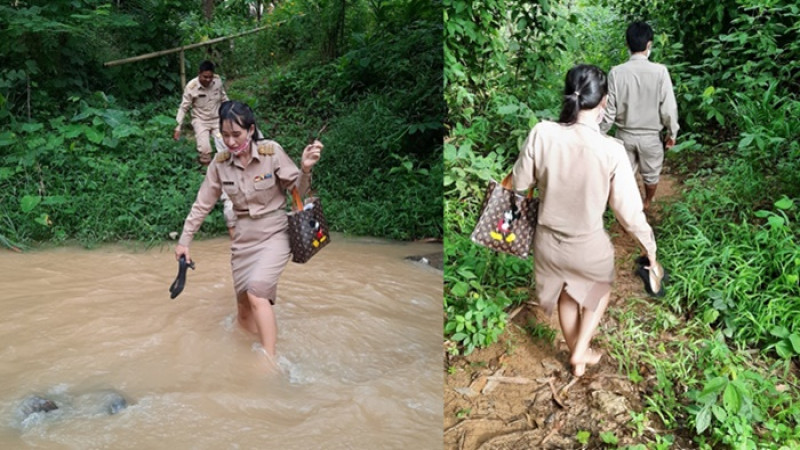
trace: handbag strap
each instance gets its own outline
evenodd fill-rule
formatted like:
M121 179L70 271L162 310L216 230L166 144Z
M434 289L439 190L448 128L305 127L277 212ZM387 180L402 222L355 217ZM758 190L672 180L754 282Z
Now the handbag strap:
M512 177L512 173L510 173L502 180L501 185L502 187L508 190L514 190L513 188ZM532 199L534 190L533 188L529 188L527 193L527 197L528 199Z
M296 186L293 186L291 190L291 194L293 201L293 207L295 211L302 211L303 209L303 204L302 199Z

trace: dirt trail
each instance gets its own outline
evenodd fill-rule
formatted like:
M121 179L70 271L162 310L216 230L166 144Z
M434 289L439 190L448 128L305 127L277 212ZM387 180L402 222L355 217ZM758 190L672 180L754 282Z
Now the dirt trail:
M445 349L444 432L444 448L457 450L554 449L590 448L579 443L576 438L579 431L591 431L596 438L599 432L619 430L615 436L621 436L631 417L629 411L642 411L643 386L635 384L619 372L617 363L597 341L592 345L605 353L599 365L587 369L587 374L578 380L571 376L568 363L569 353L561 335L556 311L549 319L531 302L512 312L513 317L499 341L488 348L478 350L466 357L451 357ZM610 231L616 250L616 279L609 309L625 308L626 299L633 297L646 298L642 283L633 273L635 257L640 253L637 244L615 222ZM651 224L657 224L663 204L676 196L680 188L677 178L663 173L656 197ZM536 322L546 324L557 334L552 345L547 339L533 337L525 328ZM602 320L598 334L602 334L610 319L608 311ZM626 439L625 445L636 443Z

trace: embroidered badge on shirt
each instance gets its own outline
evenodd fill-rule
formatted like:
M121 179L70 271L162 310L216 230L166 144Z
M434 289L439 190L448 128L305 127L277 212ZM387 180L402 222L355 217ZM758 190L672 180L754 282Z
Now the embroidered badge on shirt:
M255 182L258 182L266 179L270 179L272 177L272 173L267 173L263 175L257 175L254 179Z
M264 143L258 145L258 153L262 155L274 155L274 149L272 143Z

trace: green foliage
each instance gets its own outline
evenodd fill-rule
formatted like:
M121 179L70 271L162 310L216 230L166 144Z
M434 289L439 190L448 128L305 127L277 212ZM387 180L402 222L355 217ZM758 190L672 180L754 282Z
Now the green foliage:
M178 89L175 76L167 76L172 66L172 74L176 74L175 65L165 59L149 60L130 65L102 69L103 62L172 47L178 34L176 18L180 17L177 11L188 6L191 2L177 0L163 1L137 0L118 4L93 0L70 1L60 0L47 2L21 1L8 6L0 6L0 21L4 24L0 41L0 53L5 59L0 75L0 123L13 123L15 118L28 116L42 120L61 112L60 107L69 97L85 95L98 90L113 91L123 100L151 99L158 95Z
M576 441L581 444L584 445L588 444L589 440L591 436L591 432L583 430L581 430L577 432L576 437Z
M748 217L735 209L739 204L730 198L737 191L730 191L730 179L710 183L706 178L701 185L692 183L686 203L670 208L664 227L673 231L658 241L668 261L675 261L672 291L667 300L675 310L691 309L699 312L707 324L720 327L728 337L749 345L767 345L776 341L771 331L775 326L798 331L800 320L793 312L799 305L800 248L795 240L794 219L797 210L788 199L776 202L776 211L759 210ZM711 196L718 199L713 206L706 203Z
M543 340L548 343L552 345L555 341L557 335L557 331L553 329L548 325L543 323L539 323L532 319L529 319L529 321L525 328L526 331L534 338Z
M797 422L800 412L794 404L791 394L785 391L785 387L777 377L749 369L747 362L740 353L735 353L719 339L705 341L698 359L703 362L705 380L686 394L692 403L688 409L698 436L711 429L711 442L725 444L733 448L755 448L758 442L784 443L791 439L797 440L800 436L800 427L790 427L788 423ZM761 433L759 429L767 429L770 433Z
M602 432L598 435L603 443L611 445L617 445L619 441L619 440L613 431L605 431L607 432Z
M74 100L71 118L59 117L45 123L27 123L8 133L0 160L0 205L0 233L24 242L48 240L56 242L75 239L87 245L100 241L134 239L150 242L166 239L170 231L179 231L202 178L193 159L194 153L193 145L185 141L176 145L163 130L166 124L173 124L175 120L161 115L144 119L137 110L129 111L117 109L113 99L99 94L86 100ZM205 231L224 231L224 220L213 214Z

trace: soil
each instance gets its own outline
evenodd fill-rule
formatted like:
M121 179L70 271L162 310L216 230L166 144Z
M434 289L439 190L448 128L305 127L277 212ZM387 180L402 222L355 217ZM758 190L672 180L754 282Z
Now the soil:
M451 356L447 350L453 344L445 341L444 448L458 450L556 449L605 448L598 436L600 432L613 431L621 446L652 441L642 437L634 438L628 425L631 420L630 411L642 412L645 386L631 382L619 369L618 363L605 350L597 337L591 346L605 353L599 364L589 367L583 377L577 378L571 376L568 350L561 334L556 310L549 318L536 306L531 292L531 301L508 313L511 320L497 343L466 356ZM642 282L634 274L634 260L640 253L638 244L615 223L610 231L616 252L616 277L609 308L625 308L625 300L632 297L646 298ZM657 228L663 204L675 198L681 187L677 177L663 173L648 221ZM535 337L524 328L535 322L548 325L556 335L552 344L548 339ZM677 437L673 448L693 448L690 441ZM578 443L577 436L580 431L592 432L588 444ZM608 311L603 318L597 335L602 335L610 320ZM652 417L649 424L658 423L657 417Z

